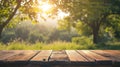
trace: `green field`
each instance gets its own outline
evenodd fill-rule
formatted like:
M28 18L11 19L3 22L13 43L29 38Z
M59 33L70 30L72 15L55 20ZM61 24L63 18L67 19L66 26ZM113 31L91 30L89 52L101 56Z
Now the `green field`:
M46 44L48 43L36 42L35 44L25 43L27 42L22 42L14 41L16 42L11 42L7 44L4 44L0 43L0 50L80 50L85 49L85 50L89 49L93 50L91 49L120 49L120 42L117 42L113 43L109 42L105 44L96 44L98 45L92 44L85 44L87 43L82 44L78 44L70 42L66 42L58 41L52 43Z

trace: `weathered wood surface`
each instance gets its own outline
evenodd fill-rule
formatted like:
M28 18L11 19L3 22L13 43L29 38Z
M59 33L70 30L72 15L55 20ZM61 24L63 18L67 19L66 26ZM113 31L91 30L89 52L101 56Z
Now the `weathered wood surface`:
M94 67L92 66L97 67L120 67L120 50L57 50L59 51L51 50L1 50L0 53L0 67Z

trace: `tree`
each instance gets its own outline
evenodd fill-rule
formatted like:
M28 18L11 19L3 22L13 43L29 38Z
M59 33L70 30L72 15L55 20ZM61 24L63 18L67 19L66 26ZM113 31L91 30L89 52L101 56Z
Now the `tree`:
M91 28L82 22L80 21L78 21L75 26L75 28L80 35L83 36L88 36L88 37L92 35Z
M108 32L109 32L113 33L113 36L117 38L119 38L120 36L120 30L119 32L120 26L120 3L119 5L120 1L120 0L113 0L115 1L111 0L110 12L108 16L107 17L107 22L104 24ZM112 31L111 32L111 30L112 30Z
M120 3L119 5L120 1L120 0L116 0L112 1L111 11L113 12L108 16L109 24L108 23L109 27L111 24L111 26L114 30L115 31L114 34L115 32L115 37L118 38L120 37L120 30L119 32L120 26Z
M60 19L62 20L58 20L58 26L59 24L58 29L61 30L67 30L69 34L70 34L70 33L72 30L72 24L73 26L72 22L68 21L70 20L66 18L64 20Z
M118 14L113 14L109 15L107 19L108 19L108 23L105 24L107 25L106 30L107 28L109 33L110 32L112 28L114 31L111 31L114 33L114 37L118 38L119 40L120 34L120 29L119 31L120 27L120 15ZM109 29L110 29L110 30L109 31Z
M20 18L18 19L22 19L25 18L19 15L26 14L26 16L27 16L34 21L37 21L37 16L38 12L41 12L41 9L37 9L39 8L38 5L38 1L40 0L0 0L0 37L1 39L1 35L3 30L7 25L11 23L10 21L16 16Z
M0 11L1 9L0 14L0 37L1 39L1 34L3 30L4 27L9 23L16 13L20 6L21 2L21 0L15 0L17 1L13 0L15 1L11 0L0 0ZM14 7L15 5L15 9Z
M85 1L81 0L60 0L56 2L55 0L56 5L57 3L58 8L65 12L69 12L70 14L69 18L71 18L69 19L75 21L79 21L79 20L83 22L85 24L91 28L93 36L93 41L94 43L98 43L99 38L99 34L100 26L103 25L101 24L105 22L106 18L108 15L110 11L109 9L110 7L110 1L108 0L93 0L95 1L91 0L83 0Z

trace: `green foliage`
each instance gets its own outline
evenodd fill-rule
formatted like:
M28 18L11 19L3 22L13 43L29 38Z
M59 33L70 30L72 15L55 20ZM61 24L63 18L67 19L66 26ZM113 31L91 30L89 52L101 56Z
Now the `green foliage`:
M81 49L79 48L84 49L77 44L68 42L57 41L49 44L48 44L40 42L36 42L35 44L31 44L26 42L24 42L15 41L13 42L8 43L5 47L5 44L0 44L0 48L1 46L0 50L52 50L50 49L55 50L59 50L72 49Z
M20 41L24 41L32 43L35 43L36 41L43 42L47 42L47 43L59 40L64 41L68 41L70 42L72 38L72 37L77 36L78 36L77 32L73 31L70 32L70 33L66 30L59 30L55 27L51 27L50 25L42 24L43 23L39 23L32 25L34 24L30 23L30 21L25 21L27 22L20 22L16 27L7 29L8 28L4 29L2 36L5 36L1 38L1 40L4 44L5 43L18 39Z
M87 49L91 49L95 48L95 45L93 43L91 38L90 37L82 36L80 37L76 37L72 38L72 42L79 44L82 46Z
M16 0L11 0L7 1L5 0L1 0L0 3L0 24L1 26L2 22L4 22L9 16L14 9L13 8L16 4Z
M119 5L120 1L120 0L110 0L111 2L111 6L110 10L111 8L111 13L114 14L120 14L120 3Z
M119 50L120 48L120 42L115 39L111 40L107 41L109 42L99 44L96 46L98 50L99 49L106 50L106 49L109 50L107 49L115 50Z
M52 43L46 44L48 43L37 42L33 44L31 44L27 42L21 42L17 41L9 42L8 44L4 44L0 43L0 50L76 50L91 49L115 49L113 50L118 49L120 49L120 42L112 41L110 41L105 43L94 45L96 44L89 43L89 37L88 40L85 41L81 43L79 41L79 44L74 43L72 42L73 43L69 42L61 41L56 41ZM81 39L85 39L83 38L81 38ZM86 36L85 38L86 39Z
M2 50L6 49L6 45L0 42L0 50Z
M59 24L58 29L62 30L66 30L70 33L72 30L73 26L73 22L71 22L67 17L64 19L58 20L58 26Z
M114 31L108 31L115 34L114 35L114 36L119 39L120 35L120 29L119 31L120 27L120 15L116 14L113 14L109 15L107 19L108 19L108 23L106 23L107 26L113 30Z
M58 11L61 10L64 12L69 13L70 15L62 20L58 20L59 28L63 30L58 30L58 29L46 26L42 24L36 23L37 21L38 23L38 12L42 19L46 20L47 19L42 16L44 12L40 9L38 9L40 5L38 4L38 0L0 0L0 35L3 30L4 27L4 30L2 39L1 39L3 43L8 43L7 45L0 43L0 49L14 49L12 50L21 49L52 49L56 50L75 49L98 49L96 48L105 49L114 49L112 48L118 49L120 48L116 48L116 46L118 47L119 46L119 42L112 42L114 43L108 42L115 38L118 38L115 40L119 40L120 38L120 4L120 0L74 0L49 0L55 7L53 13L46 15L48 16L49 15L58 14ZM95 41L99 40L101 46L95 46L95 44L93 44L92 40ZM33 26L32 23L21 23L20 21L29 20L27 19L31 19L31 22L33 21ZM16 39L18 39L18 41L10 42ZM89 37L92 35L92 33L94 38ZM22 6L16 7L19 4ZM15 29L15 27L16 23L17 25ZM72 43L70 43L71 41L72 38ZM17 8L18 11L15 10ZM79 32L80 36L78 34ZM9 19L8 21L6 20ZM77 31L78 33L75 32ZM50 44L45 44L48 43ZM9 26L9 30L8 28Z
M70 13L70 15L68 17L70 22L67 21L69 23L66 23L66 20L65 18L64 21L61 22L64 22L63 28L68 27L64 25L72 26L75 27L73 26L77 25L77 29L78 29L80 34L82 34L86 35L86 33L87 33L87 35L93 34L93 41L94 43L98 43L99 41L98 42L99 38L99 34L100 34L99 32L100 28L105 21L106 20L106 16L110 13L110 9L111 5L110 7L111 2L107 0L93 0L95 1L91 0L83 0L85 1L81 0L71 0L64 1L64 0L57 1L60 3L57 3L58 8L65 12ZM79 21L84 23L79 23L78 22L78 26L76 23ZM81 25L83 24L83 26L80 27L80 25ZM73 24L70 23L72 22ZM82 27L82 32L81 30ZM90 32L88 33L87 32Z
M15 39L15 34L14 36L15 33L9 29L7 30L9 31L5 31L2 33L5 33L1 35L5 37L2 37L1 40L4 44L5 43Z
M11 27L10 28L19 23L19 22L28 19L26 20L31 19L31 21L35 22L34 23L38 22L38 14L39 12L41 16L43 12L42 13L40 8L39 10L39 6L41 5L38 4L38 0L0 0L0 39L1 37L2 32L4 29L5 28Z
M29 46L25 43L23 42L19 42L15 41L14 42L8 43L8 45L7 50L11 50L9 49L15 50L19 50L26 49L28 48L25 48Z
M52 43L51 43L43 47L43 49L47 49L51 50L49 49L58 50L66 50L75 49L79 49L81 47L77 44L68 42L61 41L57 41Z
M75 26L75 28L80 35L86 36L90 36L92 34L91 29L91 28L87 26L87 25L80 21L78 21Z

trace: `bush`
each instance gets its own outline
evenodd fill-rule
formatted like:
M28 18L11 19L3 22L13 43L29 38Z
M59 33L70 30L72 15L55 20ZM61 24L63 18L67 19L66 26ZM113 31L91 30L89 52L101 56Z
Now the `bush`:
M72 42L83 45L86 45L93 44L92 39L88 37L84 36L80 36L82 37L74 37L72 38Z
M92 38L86 37L87 36L82 36L80 37L76 37L72 38L72 42L80 45L81 46L83 47L81 48L88 49L95 49L96 47L94 43L93 45Z

